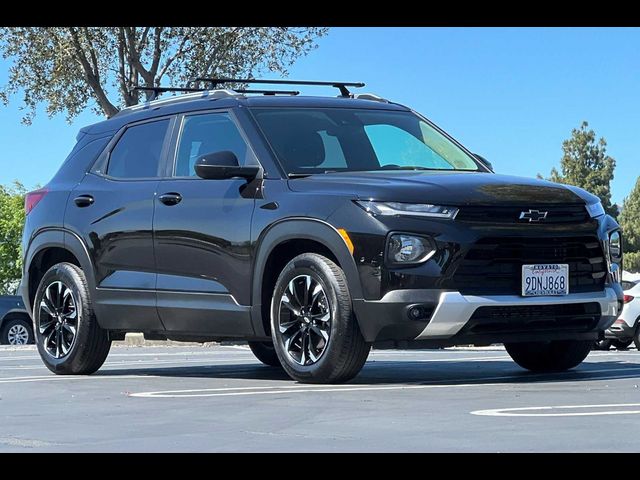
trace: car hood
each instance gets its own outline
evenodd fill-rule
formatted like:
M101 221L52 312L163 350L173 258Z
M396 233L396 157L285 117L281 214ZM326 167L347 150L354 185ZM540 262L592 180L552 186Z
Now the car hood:
M434 171L376 171L370 172L329 173L288 180L292 191L323 194L341 194L360 199L422 203L429 203L458 206L472 204L502 205L555 204L576 203L580 204L597 202L598 198L582 189L538 179L501 175L490 173Z

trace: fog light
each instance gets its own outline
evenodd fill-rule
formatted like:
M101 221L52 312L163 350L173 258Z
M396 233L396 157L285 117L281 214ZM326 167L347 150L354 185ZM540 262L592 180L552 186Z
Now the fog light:
M429 320L434 310L434 306L422 305L413 305L408 307L407 314L410 320L419 321Z
M434 241L426 237L403 234L394 234L390 236L387 251L387 259L390 264L414 264L421 263L429 259L436 252Z

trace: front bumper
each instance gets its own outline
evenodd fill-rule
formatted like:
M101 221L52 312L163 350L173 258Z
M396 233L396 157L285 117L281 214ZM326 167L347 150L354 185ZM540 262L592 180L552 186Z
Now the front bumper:
M596 339L616 320L620 303L618 292L614 288L606 287L603 291L571 294L563 297L523 297L515 295L481 296L463 295L456 291L427 290L411 289L390 291L378 301L354 300L354 308L363 335L367 341L424 341L443 346L474 343L481 344L500 343L512 341L526 341L568 339ZM471 332L464 330L477 310L482 307L530 307L537 309L550 305L565 309L572 305L587 305L593 308L594 304L600 307L596 315L591 313L594 320L587 329L577 326L574 330L568 325L561 325L562 328L521 328L517 331L491 332L485 333ZM423 310L425 318L413 320L410 313L415 306Z

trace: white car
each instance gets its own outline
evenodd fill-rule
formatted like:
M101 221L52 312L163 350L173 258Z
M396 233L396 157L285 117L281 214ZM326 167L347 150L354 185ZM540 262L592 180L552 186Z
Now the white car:
M618 349L625 349L633 343L640 351L640 281L636 280L632 281L623 279L622 284L624 292L624 307L618 318L610 328L605 333L605 339L598 342L596 348L603 349L607 349L612 346Z

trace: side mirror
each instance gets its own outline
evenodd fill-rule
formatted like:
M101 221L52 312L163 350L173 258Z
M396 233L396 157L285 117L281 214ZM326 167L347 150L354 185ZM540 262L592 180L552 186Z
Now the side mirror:
M218 180L236 178L243 178L250 181L256 178L260 172L260 166L240 166L236 155L230 151L219 151L202 155L197 159L194 167L197 175L201 178Z
M493 173L495 173L492 165L491 162L490 162L480 155L475 153L473 155L475 156L477 160L478 160L484 165Z

